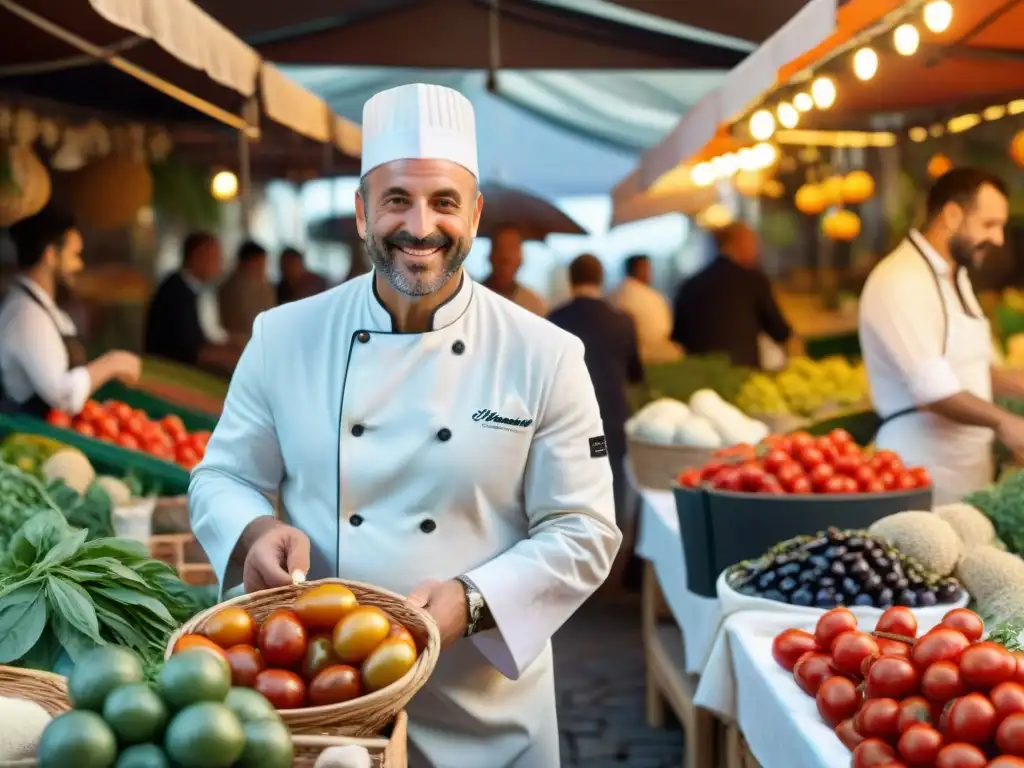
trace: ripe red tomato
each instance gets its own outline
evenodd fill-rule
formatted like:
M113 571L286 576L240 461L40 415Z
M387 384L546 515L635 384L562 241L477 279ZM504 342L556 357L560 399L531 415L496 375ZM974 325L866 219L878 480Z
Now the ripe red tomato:
M816 703L818 711L825 723L834 728L842 721L855 715L860 706L861 696L853 682L847 678L836 676L825 680L820 687L816 696Z
M47 422L51 425L59 428L68 429L72 426L72 417L66 413L52 408L47 415Z
M177 448L175 455L177 463L187 469L192 469L195 465L199 463L199 455L189 446L182 445Z
M909 490L919 488L916 479L910 474L904 471L896 475L896 481L895 486L897 490Z
M861 490L867 490L867 486L877 481L876 475L873 469L867 464L862 463L853 475Z
M836 472L851 477L856 477L856 474L863 465L862 459L858 456L849 454L844 454L836 457L833 462L833 466Z
M91 423L86 421L76 421L73 425L73 429L77 433L87 437L94 437L96 434L95 430Z
M920 680L919 673L909 659L896 656L881 656L870 668L866 677L865 697L870 698L892 698L900 700L917 693Z
M270 667L289 668L296 667L302 660L305 654L307 641L306 631L296 614L291 610L280 609L273 611L259 628L258 639L258 646L265 664Z
M123 433L129 434L139 440L145 440L147 435L147 424L143 421L134 415L122 422L121 429Z
M117 437L116 441L119 446L129 450L139 450L140 446L138 441L132 434L122 433Z
M892 762L896 757L895 751L891 745L878 738L866 738L857 745L853 751L852 760L852 768L877 768Z
M711 461L704 465L702 469L702 476L705 481L711 481L720 473L725 470L731 468L726 463L719 461Z
M903 469L903 463L899 456L895 452L888 450L880 450L875 452L874 457L885 464L894 471Z
M825 492L828 481L836 474L831 466L827 464L820 464L808 470L808 477L814 490L820 493Z
M835 428L828 435L829 440L835 445L856 445L851 434L846 430L842 428Z
M803 467L795 461L789 459L778 468L774 473L777 478L785 485L790 482L799 477L804 477L804 472Z
M905 643L887 638L877 637L875 639L879 647L880 654L884 656L897 656L906 658L910 658L910 645Z
M955 630L940 626L929 631L916 642L911 652L911 657L916 666L920 669L924 669L936 662L946 660L956 662L970 643L963 634Z
M308 693L309 703L313 706L320 706L339 703L351 700L358 697L361 693L361 685L359 669L346 665L338 664L324 668L313 680L310 684Z
M820 485L816 482L812 481L817 491L827 494L843 494L847 493L847 487L845 482L846 478L840 476L834 475L823 481Z
M939 625L958 631L971 642L979 642L984 631L984 624L981 618L975 613L965 608L957 608L946 613Z
M772 449L764 458L764 466L767 471L777 476L778 472L785 466L791 462L791 457L786 452L776 449Z
M702 480L702 476L700 470L691 470L681 473L678 481L681 486L688 488L697 488L700 484Z
M921 691L928 700L937 704L944 704L961 695L965 691L959 667L954 662L946 661L938 661L927 667L921 677Z
M993 738L997 725L995 707L987 697L979 693L971 693L953 701L950 707L944 732L950 742L960 741L972 744L983 745Z
M1017 664L1014 680L1024 685L1024 652L1016 651L1013 654Z
M918 488L927 488L932 486L932 480L929 471L923 467L914 467L908 470L911 475L914 479Z
M786 491L791 494L804 495L813 493L813 487L809 479L805 476L801 476L794 479L788 486L784 486Z
M826 460L820 449L813 446L799 449L796 457L806 471L811 472L818 467L826 464Z
M1000 755L987 764L986 768L1024 768L1024 758L1008 755Z
M763 478L760 487L759 492L763 494L782 494L786 493L778 479L767 473Z
M815 438L805 431L797 431L789 434L789 440L792 448L792 452L797 452L804 448L813 446L815 443Z
M1000 723L996 731L996 744L1002 754L1024 756L1024 714L1016 713L1008 716Z
M911 726L917 724L932 725L933 721L931 704L924 698L920 696L913 696L900 702L899 713L897 723L897 731L902 734Z
M840 635L845 632L857 629L857 619L848 608L843 607L829 610L820 617L815 627L814 636L819 649L825 652L830 652L835 639Z
M763 469L759 466L755 464L750 464L743 466L740 470L740 479L741 489L748 492L758 492L762 490L764 480L766 475Z
M915 638L917 634L918 624L916 617L910 607L896 606L887 609L882 615L876 624L875 631Z
M993 688L988 695L996 711L996 718L999 723L1011 714L1024 713L1024 686L1016 682L1004 682Z
M185 426L180 417L174 414L168 414L159 421L161 426L170 436L175 436L187 434Z
M959 743L946 744L940 751L934 763L934 768L987 768L987 759L984 753L977 747L971 744Z
M885 469L879 469L875 468L878 483L887 491L893 490L896 486L896 475L891 470Z
M795 665L793 671L795 680L800 688L806 693L815 697L824 681L836 675L837 671L830 656L817 653L810 653L804 655Z
M980 690L986 690L1013 679L1016 672L1016 660L1006 648L994 642L975 643L965 649L960 657L959 664L961 676L968 687Z
M900 702L890 698L879 698L875 699L867 699L854 718L854 722L858 732L867 738L894 739L898 734L898 726L900 710Z
M737 469L726 469L717 474L712 482L714 488L721 490L732 491L739 491L742 487L742 479L741 470Z
M293 672L279 669L265 669L255 677L254 688L266 698L277 710L296 709L305 706L306 700L306 686L300 677Z
M107 416L103 416L93 420L93 425L96 431L96 435L101 439L112 441L116 439L120 432L118 423L114 418Z
M263 671L264 667L259 651L250 645L236 645L228 648L225 652L230 666L233 686L253 687L258 674Z
M837 670L844 674L854 676L859 675L864 659L879 652L877 644L872 636L863 632L852 630L843 633L836 638L832 646L832 652L833 662Z
M911 726L900 736L897 747L900 756L910 764L916 766L932 766L943 744L943 736L930 725L916 724Z
M852 718L847 718L835 728L835 734L846 747L852 751L865 738L857 732Z

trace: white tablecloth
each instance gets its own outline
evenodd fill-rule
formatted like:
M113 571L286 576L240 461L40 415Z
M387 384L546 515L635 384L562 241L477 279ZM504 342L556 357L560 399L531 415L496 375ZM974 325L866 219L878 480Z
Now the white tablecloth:
M667 604L676 622L682 630L685 649L686 669L687 673L699 673L704 667L720 622L720 613L717 599L698 596L687 589L686 569L677 513L672 492L641 489L642 505L636 554L652 564Z

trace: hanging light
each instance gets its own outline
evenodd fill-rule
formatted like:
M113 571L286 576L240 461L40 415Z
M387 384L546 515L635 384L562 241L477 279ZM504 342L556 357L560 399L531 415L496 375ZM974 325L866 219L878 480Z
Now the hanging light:
M871 47L863 47L856 52L853 58L853 67L855 75L862 81L867 81L874 77L878 69L879 61L877 53Z
M770 138L773 134L775 130L775 120L771 112L765 109L757 110L751 117L749 124L749 130L752 137L758 141L764 141Z
M814 108L814 101L810 94L805 92L801 92L796 94L793 100L793 104L799 112L807 112Z
M232 171L221 171L214 175L211 184L211 194L215 200L222 202L230 201L237 196L239 187L238 178Z
M919 126L914 126L909 131L909 137L913 142L918 143L925 141L928 137L928 131L925 127Z
M757 155L753 148L744 147L736 154L740 171L755 171L760 170Z
M896 50L900 55L906 56L910 56L916 53L918 49L920 40L920 36L916 28L912 24L906 23L899 26L894 30L893 37L893 43Z
M691 170L691 180L696 187L707 187L714 183L715 179L715 174L712 165L706 161L698 164Z
M781 102L776 109L776 114L778 122L783 128L792 129L796 127L799 121L799 113L793 105L787 102Z
M833 105L836 99L837 94L835 84L829 77L819 77L812 83L811 92L812 97L815 104L819 109L827 109Z
M767 169L775 163L778 157L778 152L775 146L769 143L762 142L756 145L752 149L752 155L756 169L760 170Z
M941 33L948 29L952 21L953 15L953 8L950 2L946 0L933 0L925 6L923 14L924 23L928 30L936 34Z

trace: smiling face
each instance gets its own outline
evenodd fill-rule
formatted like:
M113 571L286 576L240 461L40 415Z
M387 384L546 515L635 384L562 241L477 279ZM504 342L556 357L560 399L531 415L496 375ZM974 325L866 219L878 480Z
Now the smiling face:
M963 266L980 266L987 255L1004 244L1006 226L1009 214L1007 198L991 184L984 184L979 187L972 200L963 205L949 203L941 214L950 233L948 243L950 254L957 263Z
M458 271L468 255L479 224L483 201L475 177L463 167L449 161L414 159L391 162L370 171L364 178L356 198L357 227L376 270L385 277L396 291L410 297L427 296L440 290Z

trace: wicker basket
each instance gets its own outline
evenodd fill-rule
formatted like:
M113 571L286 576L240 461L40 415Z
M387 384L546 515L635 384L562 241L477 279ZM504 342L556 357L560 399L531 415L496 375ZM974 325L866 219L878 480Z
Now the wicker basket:
M627 442L627 453L630 469L637 484L642 488L658 490L668 490L672 488L681 471L699 467L711 460L712 450L685 446L657 444L629 438Z
M0 666L0 696L28 700L39 705L54 718L71 709L68 694L66 678L51 673L34 670ZM6 761L0 760L0 768L34 768L37 761L33 758Z
M360 604L376 606L408 629L423 650L413 668L400 680L385 688L344 703L279 711L282 719L294 735L372 737L381 732L394 720L413 696L425 683L434 669L440 650L440 637L435 623L426 612L409 606L404 598L387 590L361 583L335 579L327 579L277 588L235 598L208 609L189 620L171 637L165 651L165 658L169 658L178 639L183 634L202 633L207 621L220 610L228 606L242 606L260 623L274 610L292 607L297 597L304 592L325 583L341 584L352 590Z
M366 747L370 754L373 768L407 768L407 714L403 711L396 717L389 736L372 738L354 738L323 736L293 736L294 757L293 768L313 768L317 759L325 749L336 746L357 745Z

